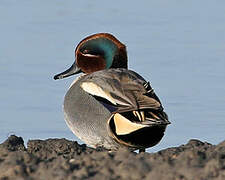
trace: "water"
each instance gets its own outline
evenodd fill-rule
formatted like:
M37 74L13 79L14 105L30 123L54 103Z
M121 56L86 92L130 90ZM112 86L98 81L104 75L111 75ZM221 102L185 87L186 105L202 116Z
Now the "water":
M63 119L62 107L63 97L74 77L59 81L53 81L53 75L60 72L70 66L74 60L74 49L79 41L88 35L98 32L108 32L112 33L127 45L129 60L129 67L135 70L149 80L162 101L172 123L168 128L165 136L160 144L148 150L152 152L163 148L181 145L185 143L191 138L195 138L215 144L225 139L225 109L225 71L225 2L220 0L214 1L204 0L196 1L192 0L184 2L176 0L166 1L139 1L135 2L125 1L118 3L112 1L108 2L101 0L90 2L67 0L69 1L30 1L22 0L18 2L14 0L0 0L0 6L0 91L0 112L1 116L0 125L0 142L4 141L11 134L22 136L26 142L30 139L64 138L78 140L67 127Z

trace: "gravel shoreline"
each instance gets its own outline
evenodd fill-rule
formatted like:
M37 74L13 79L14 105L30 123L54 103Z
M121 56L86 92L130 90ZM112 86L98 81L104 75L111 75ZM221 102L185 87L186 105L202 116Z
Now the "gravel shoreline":
M64 139L30 140L25 148L23 138L13 135L0 145L0 180L23 179L31 180L36 179L60 180L69 179L95 179L99 180L104 179L108 180L123 179L129 180L150 179L156 180L160 179L165 180L206 180L208 179L225 180L225 141L224 141L217 145L212 145L206 142L202 142L198 140L190 140L187 144L162 150L156 153L140 153L130 152L125 149L121 149L116 152L109 152L101 149L95 150L84 145L79 145L77 142Z

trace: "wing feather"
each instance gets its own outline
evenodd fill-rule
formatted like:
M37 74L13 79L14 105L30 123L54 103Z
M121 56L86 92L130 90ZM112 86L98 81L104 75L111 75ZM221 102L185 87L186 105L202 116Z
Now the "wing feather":
M144 80L141 76L134 72L126 69L110 69L108 70L98 71L94 73L88 75L85 80L82 81L81 87L87 92L92 95L101 97L101 98L105 99L111 103L111 106L115 106L115 112L123 112L136 110L141 109L150 109L159 110L163 108L158 98L150 87L149 83Z

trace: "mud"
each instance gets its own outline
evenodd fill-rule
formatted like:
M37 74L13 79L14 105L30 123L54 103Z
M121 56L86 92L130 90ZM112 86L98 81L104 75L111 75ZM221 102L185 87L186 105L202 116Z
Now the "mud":
M29 180L38 179L48 180L52 179L56 180L73 179L113 180L118 179L134 180L145 179L149 179L156 180L160 179L167 180L206 180L210 179L225 180L225 141L224 141L217 145L212 145L206 142L202 142L198 140L191 140L186 144L178 147L174 147L163 150L156 153L140 153L130 152L124 148L116 152L108 152L101 149L95 150L84 145L80 145L76 142L62 139L32 140L28 141L27 148L24 145L23 138L13 135L0 145L0 180L25 179Z

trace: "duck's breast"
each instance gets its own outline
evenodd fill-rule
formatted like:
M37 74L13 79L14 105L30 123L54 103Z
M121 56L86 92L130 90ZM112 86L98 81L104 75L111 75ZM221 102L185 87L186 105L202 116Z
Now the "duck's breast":
M72 84L65 96L64 101L64 114L66 122L69 127L74 134L83 141L87 144L93 147L102 146L101 144L107 145L108 144L112 144L112 140L108 135L107 126L107 122L111 115L111 113L101 104L92 96L85 92L81 87L82 82L89 76L86 75L79 78L76 82Z

